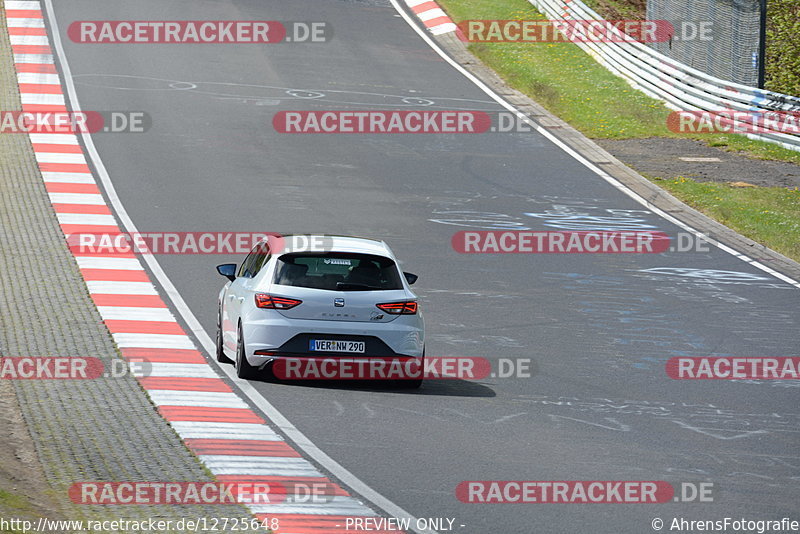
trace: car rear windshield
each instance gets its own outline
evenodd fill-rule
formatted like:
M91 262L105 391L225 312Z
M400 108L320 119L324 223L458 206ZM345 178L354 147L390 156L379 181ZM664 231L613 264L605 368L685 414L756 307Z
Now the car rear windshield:
M396 264L390 258L374 255L347 253L299 253L283 255L279 258L275 278L277 284L326 290L346 291L398 290L403 288Z

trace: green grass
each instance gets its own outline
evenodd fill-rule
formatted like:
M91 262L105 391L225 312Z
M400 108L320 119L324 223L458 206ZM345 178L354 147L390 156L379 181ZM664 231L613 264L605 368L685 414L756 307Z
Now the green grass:
M468 49L506 80L508 84L527 95L589 137L597 139L622 139L656 137L694 138L729 151L738 151L755 158L788 161L800 164L800 153L767 143L750 140L743 136L722 134L704 135L691 135L675 133L667 128L667 118L670 112L661 102L633 89L622 79L612 74L573 43L471 43ZM505 19L528 20L544 18L525 0L441 0L440 4L455 21L474 19Z
M29 518L35 513L27 498L14 493L0 489L0 517L9 520L12 518ZM21 530L0 529L0 534L18 534L22 532Z
M754 241L761 243L795 260L800 262L800 188L790 189L779 187L762 187L750 188L732 187L727 184L694 181L683 177L668 179L657 178L653 181L684 202Z
M787 161L800 164L800 152L791 151L772 144L750 140L742 136L718 134L689 136L672 132L665 125L670 112L660 101L649 98L612 74L572 43L474 43L469 45L469 50L507 81L510 85L526 94L588 136L597 139L623 139L653 137L689 137L705 141L708 145L739 152L754 158ZM742 234L800 262L800 191L777 187L763 188L735 188L725 184L696 182L683 178L674 180L658 179L653 180L684 202ZM474 19L543 19L526 0L439 0L441 4L455 21ZM620 0L595 0L620 7L627 3Z

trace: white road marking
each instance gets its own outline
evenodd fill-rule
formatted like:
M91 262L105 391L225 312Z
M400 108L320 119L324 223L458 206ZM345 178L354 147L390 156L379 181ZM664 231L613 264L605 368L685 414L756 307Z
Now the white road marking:
M5 10L38 10L42 7L38 0L5 0Z
M60 86L60 80L57 74L45 73L21 72L17 74L19 83L28 84L51 85L56 85ZM13 41L13 37L25 37L29 38L34 37L38 37L46 39L46 36L11 36Z
M112 337L120 348L155 348L178 349L194 349L195 347L189 338L185 335L151 334L125 333L112 333Z
M105 257L83 256L77 256L76 259L79 267L83 269L101 269L124 270L143 270L142 266L137 258L119 258Z
M53 56L48 54L17 54L13 54L13 59L15 63L26 64L34 64L41 65L45 64L50 65L54 64Z
M72 134L62 134L40 133L31 133L29 136L32 143L72 145L78 145L78 140L76 135ZM20 76L25 73L20 73L19 76ZM48 173L52 175L56 173Z
M250 505L251 510L257 514L301 514L318 515L369 516L374 513L352 497L344 496L325 496L325 502L276 503L268 504L254 504Z
M282 457L246 456L224 455L198 455L202 462L217 475L250 475L273 476L320 477L324 477L309 461L302 458ZM367 515L373 515L372 511Z
M54 105L65 105L65 100L63 94L33 93L21 93L20 97L22 104Z
M91 294L105 294L128 295L159 295L152 283L148 282L112 281L86 281L87 286Z
M453 23L448 22L429 28L430 32L435 35L440 35L446 33L452 32L457 30L457 26Z
M722 160L716 157L679 157L680 160L687 162L721 162Z
M442 17L447 17L446 13L440 8L434 8L429 10L428 10L418 14L417 15L420 20L424 22L435 18Z
M61 153L35 152L36 160L40 163L54 163L77 164L86 164L86 159L82 153Z
M221 392L205 392L178 390L170 390L150 389L146 391L156 406L210 407L213 408L248 408L247 404L235 393Z
M282 437L277 434L270 428L264 424L211 422L201 421L172 421L171 425L182 439L221 439L275 441L283 441Z
M52 203L71 204L96 205L105 205L105 202L101 194L75 193L48 193Z
M93 176L87 173L73 173L51 172L42 172L44 182L59 183L96 183Z
M106 306L98 306L97 308L101 316L105 320L120 320L143 321L165 321L172 322L176 320L168 308L140 307Z
M11 17L7 19L7 26L10 28L44 28L44 23L43 19L37 18Z
M162 362L154 362L146 364L149 369L148 376L155 377L188 378L219 378L212 368L204 363L188 364L184 363Z
M80 225L101 226L116 226L116 221L112 215L108 214L90 214L68 213L56 213L59 223L64 224Z

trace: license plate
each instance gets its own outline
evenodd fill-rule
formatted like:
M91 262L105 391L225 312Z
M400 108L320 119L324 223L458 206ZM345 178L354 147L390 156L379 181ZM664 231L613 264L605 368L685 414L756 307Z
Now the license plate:
M365 353L365 342L355 341L331 340L310 340L310 351L329 352L360 353Z

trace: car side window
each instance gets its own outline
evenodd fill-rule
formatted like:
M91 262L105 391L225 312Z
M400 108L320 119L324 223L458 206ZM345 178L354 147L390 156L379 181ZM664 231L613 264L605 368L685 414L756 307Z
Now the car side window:
M238 272L237 277L242 278L247 278L251 277L250 270L251 265L255 254L255 250L247 256L241 265Z
M252 268L253 277L260 272L260 271L270 258L270 252L269 247L266 243L262 243L257 249Z
M261 243L257 245L245 259L240 268L238 275L239 277L250 278L254 277L260 270L269 258L270 254L268 243Z

